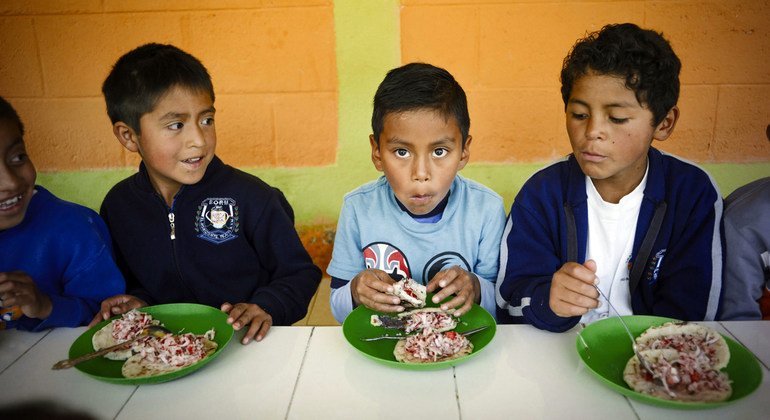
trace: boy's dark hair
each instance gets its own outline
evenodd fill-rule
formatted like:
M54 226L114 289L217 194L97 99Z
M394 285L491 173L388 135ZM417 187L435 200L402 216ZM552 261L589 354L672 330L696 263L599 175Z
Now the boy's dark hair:
M645 30L631 23L605 25L600 31L592 33L577 42L564 60L561 75L561 93L566 107L575 81L591 71L601 74L618 76L625 78L625 86L635 92L636 99L653 112L653 126L659 124L671 108L677 104L680 86L679 77L681 63L668 42L660 33L650 30Z
M460 129L462 136L462 145L464 146L468 136L470 124L466 95L463 89L448 71L429 64L421 63L411 63L389 71L377 90L374 97L372 120L372 127L375 141L379 144L379 137L383 129L385 116L390 113L421 109L432 109L438 111L445 117L454 117Z
M151 43L140 46L120 57L105 80L102 89L107 107L107 112L113 124L119 121L124 122L136 132L140 133L139 121L142 115L152 111L160 98L172 87L179 86L209 94L213 103L215 97L211 78L203 64L196 58L172 45Z
M13 107L7 100L0 96L0 120L7 119L18 125L19 130L22 136L24 135L24 126L21 120L16 111Z

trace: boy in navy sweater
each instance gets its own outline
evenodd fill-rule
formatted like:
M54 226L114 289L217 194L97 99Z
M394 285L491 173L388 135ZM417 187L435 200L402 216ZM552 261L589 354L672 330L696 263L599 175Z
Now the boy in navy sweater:
M694 165L650 147L653 140L665 141L672 133L679 116L678 102L680 62L667 41L658 33L629 24L609 25L577 42L565 60L561 74L567 133L574 153L536 173L525 183L512 206L501 247L501 268L497 284L498 321L505 322L527 322L549 331L565 331L577 324L616 315L607 302L607 297L619 315L642 314L663 316L686 320L715 320L722 286L721 195L709 175Z
M42 187L36 185L36 169L27 153L23 137L24 127L17 113L5 99L0 98L0 329L9 328L38 331L55 327L76 327L86 324L98 311L101 300L125 290L125 282L113 259L107 228L96 212L85 207L59 199Z
M290 325L303 317L320 281L321 274L302 245L293 224L293 211L282 193L256 177L228 166L215 156L214 91L208 71L196 58L170 45L146 44L126 54L118 60L102 87L115 136L126 149L143 157L139 172L115 185L102 202L101 213L113 236L118 264L126 277L129 295L116 296L103 302L101 312L93 323L141 306L177 302L195 302L217 307L229 314L228 321L237 330L249 326L242 343L263 339L271 325Z

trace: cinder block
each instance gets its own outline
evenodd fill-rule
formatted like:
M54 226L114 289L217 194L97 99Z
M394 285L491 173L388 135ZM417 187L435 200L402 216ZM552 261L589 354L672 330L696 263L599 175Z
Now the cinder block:
M713 146L714 134L714 126L716 118L718 87L713 86L682 86L678 103L680 111L680 117L672 135L665 141L653 141L652 146L692 161L701 162L714 162Z
M426 62L447 69L466 90L476 85L478 80L478 68L479 20L477 7L437 6L439 7L403 7L401 13L401 28L402 62Z
M323 6L328 6L333 4L333 0L176 0L160 2L156 0L133 0L129 1L121 0L104 0L104 7L107 12L117 11L121 12L132 11L178 11L185 10L190 11L213 10L242 9L249 9L273 7Z
M474 140L471 146L471 162L494 162L509 163L550 161L571 151L565 127L563 103L557 90L538 88L517 88L519 89L472 92L469 98L469 108L471 120L471 134Z
M770 83L770 7L767 1L701 1L673 2L663 1L661 2L647 2L646 7L646 22L650 28L662 32L670 41L675 51L682 61L682 82L691 84Z
M558 81L563 59L577 40L609 23L629 22L642 22L644 17L642 2L614 2L585 4L573 2L496 5L482 7L480 13L479 65L480 83L486 87L500 88L553 86Z
M85 170L91 168L124 167L122 147L112 134L111 124L105 110L104 100L97 98L78 98L76 99L20 99L13 102L25 125L26 131L25 138L28 152L39 171Z
M275 141L275 131L273 123L273 117L272 104L274 100L272 95L257 94L239 95L228 95L218 95L215 105L217 112L215 118L215 122L217 134L217 154L226 163L236 167L274 166L276 162Z
M766 85L740 86L720 86L718 98L714 148L714 152L717 162L765 162L770 161L770 142L766 137L766 130L770 120L770 86Z
M0 56L0 95L7 97L34 97L43 95L42 78L34 32L33 19L26 17L5 17L0 19Z
M0 15L17 15L42 14L90 13L101 12L102 8L101 0L59 0L55 1L49 0L3 0L0 4Z
M276 97L274 108L276 160L278 166L298 167L309 166L320 166L334 164L337 152L337 99L335 93L321 93L284 94Z
M101 96L101 85L115 62L121 55L147 42L171 43L183 48L179 14L171 13L143 13L141 14L119 14L48 16L36 18L36 23L47 95L55 97L94 96Z
M192 52L201 58L213 74L226 75L218 83L218 91L225 93L254 93L334 91L336 87L335 45L332 7L316 8L295 8L246 11L229 11L191 14L187 30Z

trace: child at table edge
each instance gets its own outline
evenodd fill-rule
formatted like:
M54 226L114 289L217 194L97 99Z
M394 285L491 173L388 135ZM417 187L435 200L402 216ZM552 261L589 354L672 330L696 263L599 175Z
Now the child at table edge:
M125 282L113 259L109 235L105 224L96 212L83 206L59 199L43 187L36 185L36 169L26 150L24 138L24 126L16 111L4 98L0 97L0 211L0 310L5 318L0 323L6 328L37 331L57 327L75 327L87 324L98 310L101 299L125 291Z
M561 332L577 324L615 315L597 292L596 285L608 296L620 315L641 314L662 316L685 320L715 320L722 287L722 240L720 229L723 202L717 187L709 175L697 166L651 147L651 141L668 139L677 121L680 61L661 34L630 24L609 25L577 42L563 63L561 78L567 130L574 153L534 174L521 189L512 205L501 249L501 267L497 285L498 321L506 323L528 322L541 329Z
M332 277L330 303L334 318L341 323L358 304L382 312L399 312L405 309L396 297L387 294L395 280L410 278L427 285L427 292L437 292L432 301L438 303L449 297L441 306L459 316L468 312L474 303L479 303L494 316L494 281L497 274L499 245L505 220L502 198L487 187L457 175L469 160L472 137L468 134L470 123L465 92L448 71L428 64L412 63L389 71L375 93L370 140L372 163L383 176L356 189L345 196L338 223L331 262L326 272Z
M213 84L206 69L198 59L172 45L145 44L123 55L117 62L103 84L103 91L114 134L122 146L142 157L138 173L118 183L107 193L100 211L112 234L118 263L126 277L129 295L116 296L103 302L101 313L93 322L146 305L181 302L192 302L217 307L228 314L228 321L237 331L248 326L241 343L260 341L272 325L289 325L303 318L320 281L321 273L304 248L294 227L293 210L281 192L258 178L223 163L215 154L216 138Z

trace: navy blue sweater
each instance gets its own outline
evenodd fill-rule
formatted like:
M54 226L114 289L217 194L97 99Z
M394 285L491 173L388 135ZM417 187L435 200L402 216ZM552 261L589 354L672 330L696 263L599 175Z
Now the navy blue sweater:
M636 226L629 283L633 313L668 317L685 320L714 320L717 315L722 284L722 237L720 231L723 203L717 187L706 173L696 166L651 148L648 153L649 166L647 183ZM530 323L539 328L554 331L565 331L577 324L581 317L560 318L550 309L549 300L552 275L566 262L585 262L588 227L587 195L585 189L585 176L574 157L570 154L569 158L542 169L526 182L513 203L504 234L501 250L501 262L497 285L498 321L502 323Z
M293 224L293 211L282 193L256 177L226 165L216 156L209 165L202 180L196 184L183 186L174 198L171 209L153 189L143 163L138 173L116 184L102 202L101 213L111 232L118 264L126 278L128 292L152 304L191 302L204 304L219 308L222 303L254 302L271 315L275 325L289 325L303 318L320 281L321 271L314 264L300 241Z

